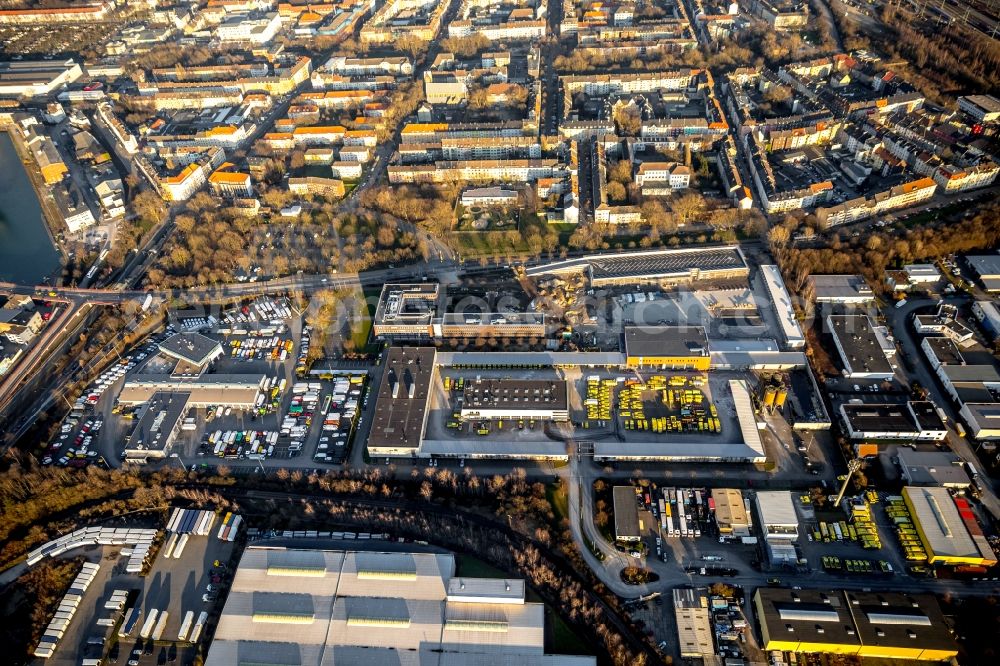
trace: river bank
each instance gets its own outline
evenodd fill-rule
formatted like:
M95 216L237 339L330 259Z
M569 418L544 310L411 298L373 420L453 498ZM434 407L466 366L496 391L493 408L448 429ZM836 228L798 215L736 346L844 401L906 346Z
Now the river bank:
M29 150L16 128L9 126L0 126L0 170L5 176L0 183L0 276L5 280L26 284L37 284L51 279L58 280L67 257L57 239L61 236L63 221L58 214Z

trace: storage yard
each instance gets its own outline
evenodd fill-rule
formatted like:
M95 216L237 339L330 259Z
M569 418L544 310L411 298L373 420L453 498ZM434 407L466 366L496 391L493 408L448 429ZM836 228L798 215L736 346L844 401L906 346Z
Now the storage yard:
M33 654L49 664L70 665L127 662L144 666L176 660L188 661L195 656L193 648L202 638L221 588L225 584L234 542L243 529L242 517L234 513L218 514L213 511L175 508L168 516L164 531L142 526L85 528L58 538L29 554L27 565L32 567L45 557L83 557L85 561L61 601Z

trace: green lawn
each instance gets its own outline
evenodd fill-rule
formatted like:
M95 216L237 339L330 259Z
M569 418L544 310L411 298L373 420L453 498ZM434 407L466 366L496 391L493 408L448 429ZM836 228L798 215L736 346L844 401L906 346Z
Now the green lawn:
M359 351L364 350L368 343L373 323L371 317L367 317L351 326L351 338L354 343L354 348Z
M504 572L494 567L471 555L456 553L455 557L456 561L456 576L460 576L472 578L506 578L507 576Z
M518 232L510 231L500 231L496 232L455 232L450 236L455 248L463 257L470 258L485 256L503 255L508 253L515 254L525 253L529 251L526 243ZM500 245L491 244L490 237L497 233L502 234Z
M547 608L546 614L545 648L547 653L554 654L581 655L588 655L592 654L585 643L558 615Z
M546 487L546 493L548 501L552 506L558 522L569 517L568 499L568 495L564 489L559 488L556 484L552 483Z

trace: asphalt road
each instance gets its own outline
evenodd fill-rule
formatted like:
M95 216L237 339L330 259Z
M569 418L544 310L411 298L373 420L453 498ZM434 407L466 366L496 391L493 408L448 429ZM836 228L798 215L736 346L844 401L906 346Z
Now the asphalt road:
M945 393L937 377L931 370L925 355L920 347L921 338L912 327L912 316L915 312L937 305L938 300L930 298L910 298L902 308L888 307L883 311L889 325L897 341L914 366L912 372L904 362L900 367L908 376L911 381L915 380L928 389L930 396L934 403L942 408L949 417L947 442L952 451L964 461L975 464L979 468L983 468L968 439L959 436L954 426L958 416L953 403ZM1000 518L1000 501L996 494L989 476L983 476L984 486L981 502L995 518ZM942 299L946 304L961 305L968 303L968 296L949 296Z

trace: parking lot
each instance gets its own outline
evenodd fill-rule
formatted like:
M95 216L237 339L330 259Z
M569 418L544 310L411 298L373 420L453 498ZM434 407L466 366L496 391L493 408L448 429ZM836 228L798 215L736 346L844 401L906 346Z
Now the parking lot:
M87 387L43 459L49 464L79 467L106 460L109 466L122 465L124 446L143 408L116 403L125 382L137 375L179 378L192 371L158 351L156 345L179 330L196 331L221 345L222 353L200 375L206 381L215 376L263 376L256 401L249 409L223 404L191 407L164 463L190 467L220 465L263 467L273 460L284 466L313 467L317 464L341 464L346 461L367 397L368 367L329 371L323 378L298 379L309 345L309 332L286 300L262 297L218 312L187 310L174 314L166 331L150 338L145 344L109 366Z
M164 664L169 662L188 663L194 658L194 644L178 640L182 622L189 611L197 619L203 611L210 615L220 598L218 592L228 579L225 571L233 552L233 543L219 540L214 531L207 536L192 536L179 558L165 556L161 548L145 577L125 572L125 546L91 546L72 552L71 556L82 555L87 561L101 564L97 576L84 595L77 612L53 655L46 663L62 666L78 666L82 658L100 658L103 654L113 663L140 665ZM167 614L159 640L139 639L143 626L155 609L158 619ZM127 601L118 609L106 608L113 593L119 590L127 592ZM125 617L132 606L141 613L125 636Z

